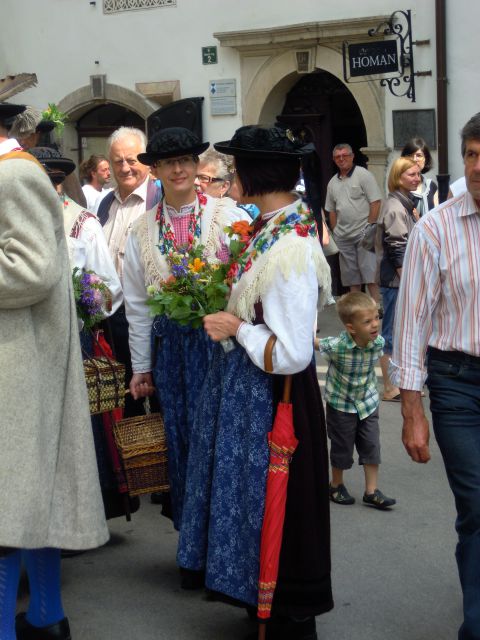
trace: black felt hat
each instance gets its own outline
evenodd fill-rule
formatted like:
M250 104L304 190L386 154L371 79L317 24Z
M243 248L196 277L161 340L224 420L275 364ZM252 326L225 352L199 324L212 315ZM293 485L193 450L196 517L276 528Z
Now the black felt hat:
M25 105L12 104L4 102L0 103L0 121L5 127L9 128L12 124L14 117L21 113L26 109Z
M60 153L57 150L50 147L33 147L27 151L36 158L46 169L48 173L52 171L61 171L67 176L74 171L76 164L70 159L62 157Z
M52 121L46 120L42 120L37 124L36 128L36 132L41 133L48 133L52 131L55 127L55 123Z
M230 141L222 141L213 145L216 150L224 154L243 157L288 158L299 158L313 152L315 148L313 144L306 144L299 140L295 139L291 132L277 127L264 127L253 125L248 125L238 129Z
M187 155L199 155L209 147L209 142L202 143L198 137L191 130L181 127L170 127L158 131L148 143L146 148L146 152L138 155L138 159L142 164L149 165L154 164L157 160L182 156Z

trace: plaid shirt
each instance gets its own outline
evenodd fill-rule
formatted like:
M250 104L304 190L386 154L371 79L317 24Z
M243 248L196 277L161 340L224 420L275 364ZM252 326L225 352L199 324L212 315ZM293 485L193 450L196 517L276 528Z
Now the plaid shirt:
M329 365L326 378L326 400L333 408L346 413L358 413L359 418L363 419L372 414L379 405L379 396L377 388L377 381L374 367L376 362L383 354L384 341L383 337L379 336L365 347L358 346L347 331L343 331L338 337L331 337L320 339L319 352L329 361Z

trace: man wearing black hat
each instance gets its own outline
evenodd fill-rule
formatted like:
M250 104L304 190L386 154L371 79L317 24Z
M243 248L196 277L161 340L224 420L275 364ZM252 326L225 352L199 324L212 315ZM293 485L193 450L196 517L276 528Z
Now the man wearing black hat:
M124 292L127 316L129 322L133 375L130 387L133 397L138 398L149 393L154 382L163 412L169 450L169 469L174 526L178 529L180 525L189 441L193 422L195 401L199 394L207 364L211 343L203 330L183 327L163 316L158 316L152 321L147 304L147 286L152 285L158 289L171 274L166 258L168 252L183 246L203 245L209 261L228 260L224 228L238 218L234 208L230 213L220 200L196 191L194 182L197 172L198 156L208 147L208 143L203 143L189 130L179 127L163 129L149 142L146 152L138 155L139 161L154 168L163 185L165 196L156 208L149 211L134 225L127 244L124 266ZM159 343L156 353L151 354L151 337L153 332L153 342Z
M60 548L87 549L105 544L108 537L100 491L81 356L70 270L63 228L63 213L58 197L42 167L31 155L19 150L17 140L7 138L10 118L22 111L24 107L2 103L0 107L0 407L0 483L2 487L2 517L0 521L0 636L3 640L70 640L71 636L61 601ZM31 597L28 612L14 616L22 561L27 569Z

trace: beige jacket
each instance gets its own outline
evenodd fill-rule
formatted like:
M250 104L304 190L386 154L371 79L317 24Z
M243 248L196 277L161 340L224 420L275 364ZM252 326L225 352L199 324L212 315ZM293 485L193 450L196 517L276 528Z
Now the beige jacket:
M46 547L85 549L102 545L108 538L100 490L79 342L77 324L60 202L46 175L35 163L25 159L4 159L0 158L0 488L0 546L31 548Z

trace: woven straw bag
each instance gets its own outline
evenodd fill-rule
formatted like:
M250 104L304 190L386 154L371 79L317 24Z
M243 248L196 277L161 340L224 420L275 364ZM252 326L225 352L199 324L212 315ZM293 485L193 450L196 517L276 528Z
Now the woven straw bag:
M118 421L114 426L114 435L120 458L125 472L129 495L134 496L149 493L169 490L167 463L167 451L163 419L160 413L150 413L148 397L145 402L147 415L128 418Z

